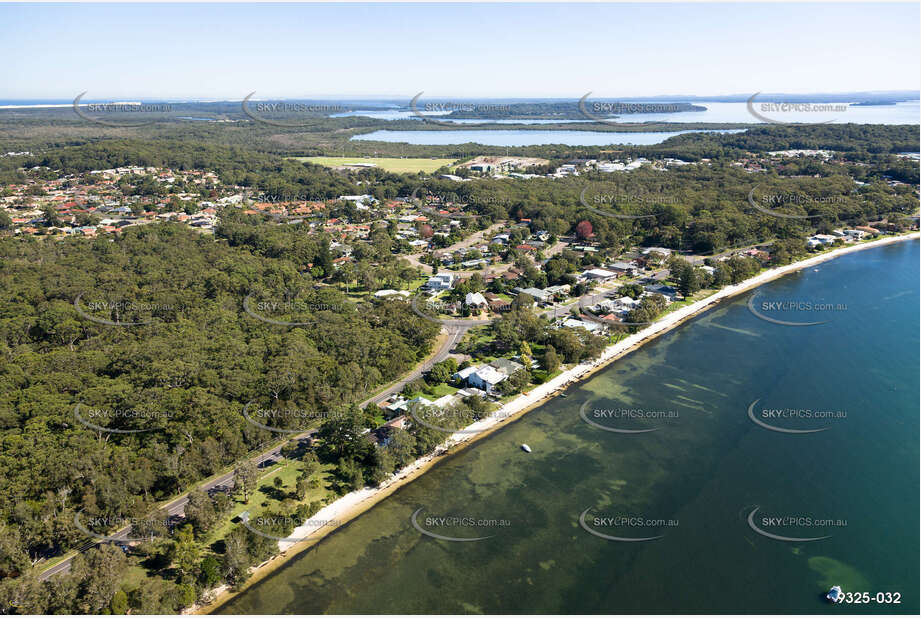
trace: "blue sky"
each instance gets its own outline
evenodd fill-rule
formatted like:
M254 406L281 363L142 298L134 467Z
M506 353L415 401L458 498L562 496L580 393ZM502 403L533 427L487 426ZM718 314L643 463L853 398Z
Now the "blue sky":
M404 99L424 90L427 96L546 96L579 97L591 90L594 97L681 94L705 95L760 92L828 92L920 88L919 4L693 4L402 4L330 4L0 5L0 37L4 51L0 72L0 99L71 98L86 90L88 99L103 97L239 99L255 90L258 97L305 97L329 95L392 95Z

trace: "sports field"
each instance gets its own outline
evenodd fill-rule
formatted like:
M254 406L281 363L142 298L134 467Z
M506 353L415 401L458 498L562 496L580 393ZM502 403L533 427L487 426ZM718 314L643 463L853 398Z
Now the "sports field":
M372 164L376 167L386 171L398 173L407 173L422 172L431 173L443 166L453 164L456 159L406 158L377 158L315 156L317 157L291 157L293 159L331 167L337 167L358 164Z

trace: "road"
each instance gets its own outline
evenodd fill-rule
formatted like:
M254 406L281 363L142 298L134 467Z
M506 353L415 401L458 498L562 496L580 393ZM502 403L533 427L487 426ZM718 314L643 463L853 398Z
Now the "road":
M409 374L383 391L372 397L361 402L360 406L364 407L372 404L376 405L402 390L406 384L418 378L431 369L434 364L446 359L459 341L463 339L464 334L475 324L447 324L443 327L447 332L447 336L436 352ZM489 321L481 321L485 323Z
M497 231L505 226L506 222L499 222L485 229L474 233L464 239L445 248L436 250L435 254L442 254L451 253L459 249L464 248L480 243L484 237ZM432 274L433 270L431 266L424 264L419 261L419 257L427 254L411 255L400 256L408 261L412 265L418 267L428 274ZM478 272L485 275L487 271L449 271L459 276L468 276Z
M196 487L207 492L213 490L221 488L232 488L234 472L230 471L200 484ZM159 507L170 516L175 516L181 518L185 516L184 509L188 501L188 492ZM252 459L258 466L263 467L267 462L276 460L281 458L280 452L284 442L256 455ZM39 580L44 580L54 575L68 571L75 556L71 556L37 575ZM131 530L129 525L108 536L114 541L125 539ZM101 540L91 541L80 547L78 551L82 553L106 541ZM292 437L292 439L303 439L314 434L317 430L311 430Z
M376 395L361 402L359 406L376 405L402 390L407 383L419 378L435 364L448 358L457 344L471 327L490 323L492 319L471 320L443 320L443 327L447 335L434 353L411 372ZM206 492L221 488L232 488L234 472L230 471L200 484L196 487ZM185 516L184 509L189 500L187 492L159 507L169 515L181 518ZM60 573L68 572L75 556L70 556L39 574L38 579L43 580ZM281 459L280 452L284 442L256 455L252 459L257 465L263 466L267 461ZM129 525L108 536L112 540L126 539L130 532ZM558 307L542 313L555 315L567 314L574 304L564 307ZM88 542L77 549L80 554L103 542L107 542L100 539ZM304 439L316 433L315 429L291 437L291 439ZM601 296L597 294L592 297Z
M447 336L435 352L424 362L403 378L378 394L362 402L361 408L371 404L376 405L393 394L401 391L406 384L420 377L436 363L446 359L457 344L474 324L451 325L444 326ZM232 488L234 472L230 471L200 484L196 487L207 492L221 488ZM160 507L169 515L181 518L185 516L184 510L188 500L188 491ZM74 556L71 556L37 575L39 580L44 580L57 574L66 572L70 569ZM263 466L266 462L280 459L282 443L256 455L251 459L259 466ZM116 541L128 537L131 526L127 526L109 535L109 539ZM101 543L108 542L100 539L88 542L77 549L79 553L83 553ZM312 436L318 430L314 429L292 437L291 439L302 439Z

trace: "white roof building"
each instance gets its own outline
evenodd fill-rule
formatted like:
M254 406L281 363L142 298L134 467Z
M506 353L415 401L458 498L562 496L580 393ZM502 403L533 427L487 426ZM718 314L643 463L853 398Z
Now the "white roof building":
M483 307L489 305L485 298L481 293L477 292L475 293L467 293L465 297L465 303L467 306L478 307Z
M582 274L586 279L605 280L610 279L616 277L617 273L604 269L597 268L584 271Z

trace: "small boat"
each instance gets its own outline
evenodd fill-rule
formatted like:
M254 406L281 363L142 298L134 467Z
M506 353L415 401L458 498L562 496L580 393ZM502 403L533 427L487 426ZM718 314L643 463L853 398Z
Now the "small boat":
M565 393L560 393L559 397L563 398L567 398L569 396Z
M521 444L521 446L520 448L527 453L531 453L532 451L531 447L526 444Z
M834 585L826 595L826 597L830 602L835 603L839 602L842 596L842 590L840 586Z

